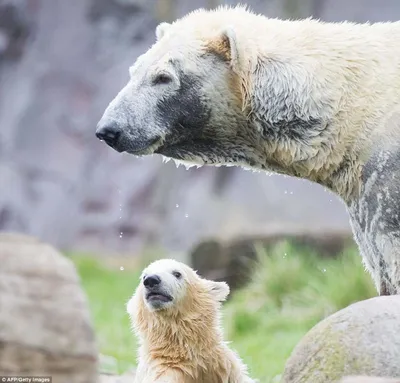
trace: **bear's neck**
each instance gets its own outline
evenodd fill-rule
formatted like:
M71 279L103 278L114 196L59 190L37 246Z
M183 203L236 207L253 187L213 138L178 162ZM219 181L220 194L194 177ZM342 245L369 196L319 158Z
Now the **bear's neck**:
M308 180L319 184L327 188L339 196L345 203L349 204L357 194L359 190L359 183L363 164L359 158L359 154L350 148L346 148L342 143L332 140L332 145L318 144L312 145L306 140L272 136L266 133L263 140L249 144L249 151L248 166L238 165L245 168L260 171L271 172ZM264 125L270 125L267 121L253 121L253 129L262 130ZM288 125L293 124L295 121L287 121Z
M143 330L141 335L145 341L146 347L149 352L156 354L160 351L163 352L159 356L165 356L170 357L178 352L184 359L188 356L192 357L196 354L201 354L202 350L207 349L213 349L221 342L222 336L217 324L205 315L198 315L171 317L166 317L157 313L158 318L153 318ZM188 343L194 347L187 348Z
M250 158L257 151L257 163L252 167L307 179L325 186L337 194L348 204L359 191L359 185L363 163L370 157L369 149L374 132L386 133L389 116L398 108L397 86L400 82L400 39L400 23L367 25L355 25L347 23L328 24L315 21L305 21L293 22L265 20L265 31L275 23L279 34L259 33L255 44L249 44L246 64L239 68L238 74L246 85L244 96L244 106L248 109L249 135L257 135L259 139L252 146L248 152ZM399 48L386 51L387 44Z
M165 313L153 313L146 318L138 328L141 341L141 353L147 360L152 361L157 360L158 364L164 365L169 368L175 367L181 370L186 374L193 376L200 374L202 369L209 370L222 369L226 368L226 358L224 350L225 345L223 341L222 332L219 325L219 320L215 319L217 313L207 313L205 309L204 313L185 315L165 315Z

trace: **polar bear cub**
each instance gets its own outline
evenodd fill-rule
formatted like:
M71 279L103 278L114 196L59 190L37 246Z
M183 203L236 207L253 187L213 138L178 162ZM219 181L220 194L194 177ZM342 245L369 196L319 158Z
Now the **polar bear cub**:
M229 292L229 286L224 282L217 282L204 279L188 266L172 259L162 259L152 263L142 273L138 287L127 305L133 328L140 342L137 373L135 383L255 383L248 375L247 368L236 353L230 349L224 340L220 320L221 302L225 300Z

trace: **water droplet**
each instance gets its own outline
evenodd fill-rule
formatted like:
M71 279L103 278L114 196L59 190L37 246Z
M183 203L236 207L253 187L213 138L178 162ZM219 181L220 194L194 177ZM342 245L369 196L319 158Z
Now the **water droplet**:
M325 268L321 271L325 273L326 272L326 268Z
M284 193L285 194L289 193L285 190Z
M178 208L179 208L179 204L176 204L175 207Z
M293 195L293 191L291 191L290 194Z
M283 258L286 258L287 254L288 253L284 253Z
M122 238L123 234L123 232L120 232L120 233L119 237Z
M122 267L121 265L120 270L123 271L124 269L123 265Z
M185 218L188 218L189 216L190 215L186 213L185 216Z

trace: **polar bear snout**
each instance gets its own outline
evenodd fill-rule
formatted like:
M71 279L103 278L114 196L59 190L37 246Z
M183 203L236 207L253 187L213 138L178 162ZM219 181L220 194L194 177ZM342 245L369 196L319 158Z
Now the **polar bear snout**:
M119 122L111 118L102 118L99 122L96 129L96 137L103 141L113 149L120 153L125 152L137 155L140 155L154 152L155 148L157 148L161 145L162 139L160 134L149 132L148 136L139 136L137 133L138 129L134 129L130 126L121 125Z
M161 282L161 280L159 276L157 275L149 275L151 276L147 276L143 281L143 283L145 287L150 289L160 284Z
M166 284L161 282L163 281L160 276L156 274L152 274L146 276L143 280L142 284L143 284L145 291L145 295L144 293L146 303L150 306L151 309L156 309L156 310L164 308L173 301L173 298L168 291Z
M117 146L118 141L121 135L122 131L119 126L115 123L111 121L105 122L100 121L98 125L97 126L96 133L96 137L101 140L105 142L108 145L113 148Z

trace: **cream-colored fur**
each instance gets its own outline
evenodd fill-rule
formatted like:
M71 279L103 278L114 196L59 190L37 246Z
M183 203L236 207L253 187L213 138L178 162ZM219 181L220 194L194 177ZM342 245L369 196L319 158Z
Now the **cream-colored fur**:
M134 330L140 342L139 360L135 383L249 383L254 382L247 376L247 369L235 352L230 349L224 341L220 321L221 303L229 293L229 287L223 282L214 282L200 278L190 267L173 260L165 259L154 262L145 269L138 287L127 306ZM154 309L146 299L146 289L143 284L143 278L147 275L156 275L161 279L160 288L172 296L173 300L162 308ZM181 275L178 280L172 273L178 271Z

